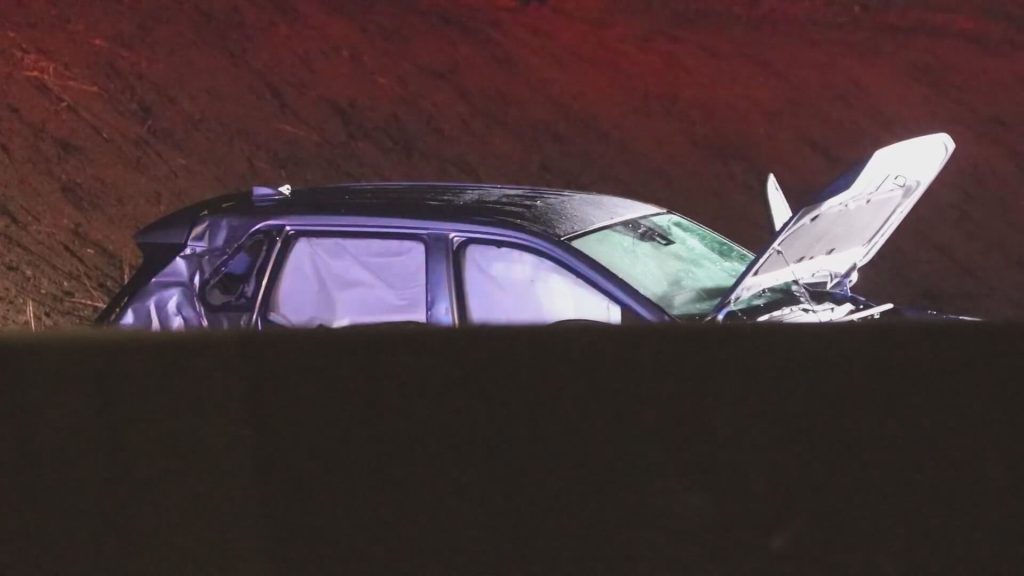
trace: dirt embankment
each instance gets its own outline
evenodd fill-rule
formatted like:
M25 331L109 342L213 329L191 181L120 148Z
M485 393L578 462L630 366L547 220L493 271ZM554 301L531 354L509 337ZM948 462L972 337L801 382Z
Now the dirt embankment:
M797 204L867 152L897 139L940 130L950 132L960 146L949 167L874 262L862 274L861 291L874 298L992 317L1024 317L1024 107L1021 11L1011 7L943 3L731 2L710 10L699 3L636 2L630 6L586 0L522 7L515 1L407 2L247 1L160 3L63 3L14 0L0 10L0 324L43 328L86 322L117 287L137 258L129 236L140 226L174 207L256 183L304 185L360 180L461 180L560 186L617 193L650 200L683 212L756 249L769 236L761 195L766 172L774 171Z

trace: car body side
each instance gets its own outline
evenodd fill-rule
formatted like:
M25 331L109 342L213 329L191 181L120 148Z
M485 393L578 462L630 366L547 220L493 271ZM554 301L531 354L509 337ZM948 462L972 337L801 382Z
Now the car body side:
M671 322L674 318L627 283L562 239L529 227L505 222L480 223L455 220L425 220L401 217L295 213L269 217L229 213L204 215L201 210L183 243L174 236L157 237L143 229L138 238L144 257L143 265L99 317L99 323L116 324L127 314L147 315L150 329L215 328L263 328L268 292L275 284L288 248L296 238L307 235L350 235L362 237L398 237L416 239L425 243L427 262L427 324L439 326L458 326L465 323L465 312L460 305L457 256L461 243L474 242L512 246L544 257L563 267L625 309L632 317L651 322ZM204 291L249 239L260 236L270 239L270 254L266 262L255 270L258 295L248 308L220 311L204 302Z

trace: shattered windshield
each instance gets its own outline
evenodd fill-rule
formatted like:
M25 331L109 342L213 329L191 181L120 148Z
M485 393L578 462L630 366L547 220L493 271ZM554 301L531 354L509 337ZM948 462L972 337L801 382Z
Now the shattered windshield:
M664 213L630 220L571 239L571 244L596 260L674 316L682 318L700 317L711 313L718 302L728 291L753 258L751 253L702 226L675 214Z

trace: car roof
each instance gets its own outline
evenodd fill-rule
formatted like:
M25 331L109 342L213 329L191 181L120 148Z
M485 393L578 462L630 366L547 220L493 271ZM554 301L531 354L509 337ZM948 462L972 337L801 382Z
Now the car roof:
M284 193L278 189L254 188L254 192L222 196L184 209L163 218L140 231L136 236L137 242L183 242L197 216L229 218L233 215L271 219L278 216L305 214L345 215L457 222L519 228L562 238L617 221L666 211L660 207L630 199L597 193L544 188L485 184L445 183L373 183L343 185L297 189Z

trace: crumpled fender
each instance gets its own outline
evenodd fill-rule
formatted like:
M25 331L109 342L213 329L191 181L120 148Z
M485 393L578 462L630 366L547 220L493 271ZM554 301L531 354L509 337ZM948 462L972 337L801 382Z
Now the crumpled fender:
M247 219L215 218L199 217L192 228L182 252L165 267L157 273L128 300L114 323L121 327L156 331L179 330L210 327L210 323L199 302L199 288L226 255L251 232L255 221ZM219 326L225 323L224 319L216 319L213 323Z

